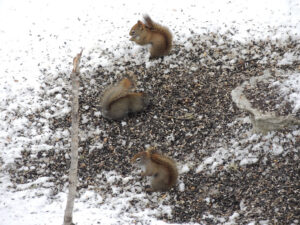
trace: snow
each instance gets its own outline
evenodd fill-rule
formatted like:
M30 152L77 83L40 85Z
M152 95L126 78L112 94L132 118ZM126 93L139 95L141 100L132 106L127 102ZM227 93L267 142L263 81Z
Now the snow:
M7 192L5 189L12 185L7 177L1 177L2 184L0 193L1 199L6 199L0 203L0 215L2 219L2 224L22 224L26 225L57 224L61 224L66 200L66 194L62 193L58 194L55 199L51 199L50 194L47 188L50 184L46 178L41 178L29 184L19 185L19 190L16 192ZM143 192L136 193L124 192L121 195L120 188L116 183L123 179L112 170L110 173L104 175L107 179L116 194L106 199L101 198L101 193L96 190L88 190L81 194L81 196L75 200L74 219L78 224L97 224L98 220L105 224L117 224L121 217L124 223L129 224L135 223L133 218L139 219L142 215L146 221L151 221L157 224L158 222L150 215L171 214L170 206L161 204L169 198L159 199L158 195L154 196L153 201L159 203L156 209L150 210L147 212L141 212L135 207L131 206L130 201L144 197L147 194ZM150 203L147 201L143 201L145 205ZM126 177L124 183L128 182ZM34 187L39 185L39 189ZM100 173L99 177L104 176ZM158 224L164 224L162 221Z
M18 191L13 191L8 174L3 172L13 165L14 159L21 156L21 151L30 145L33 151L67 148L60 143L55 146L49 146L46 140L70 136L69 130L57 130L55 134L50 130L47 118L55 116L63 116L70 112L70 107L60 92L64 87L58 72L70 72L72 59L82 48L89 55L91 64L95 69L99 64L108 68L113 62L99 55L107 48L112 49L117 45L126 46L132 45L128 40L129 28L145 13L149 13L152 17L164 22L172 30L177 32L174 42L183 43L187 49L194 47L184 40L192 35L190 29L197 33L217 30L221 33L231 29L236 39L244 41L263 38L271 39L284 38L290 35L299 36L300 26L300 3L296 0L264 0L242 1L238 0L224 1L211 0L199 1L194 0L184 1L103 1L89 0L85 1L31 0L1 0L0 5L0 96L2 100L0 104L0 155L3 161L0 178L0 213L1 223L7 225L22 224L27 225L62 224L67 191L60 193L53 199L47 188L51 183L45 178L23 185L18 185ZM155 194L152 201L156 203L157 208L139 212L138 207L132 208L130 202L136 198L142 199L145 195L137 185L134 195L122 190L118 187L118 180L125 184L134 178L130 176L124 178L112 171L109 175L100 174L107 177L107 182L111 184L116 195L108 199L103 199L100 192L94 187L81 194L75 201L74 220L77 224L121 224L148 224L167 224L154 218L164 212L171 217L172 206L161 204L165 201ZM283 154L284 139L278 143L276 134L270 133L265 139L264 146L254 145L252 149L242 149L236 140L232 140L232 146L219 148L210 156L204 159L202 164L195 169L196 173L208 170L213 171L225 161L230 161L232 156L242 165L254 163L258 160L255 149L268 151L270 145L275 155ZM287 93L288 99L294 103L295 111L300 108L300 73L294 73L280 85L283 93ZM57 79L60 86L47 90L48 99L41 99L39 94L44 86L41 77L53 80ZM47 107L51 108L43 113L43 117L33 124L24 116L39 112ZM278 64L283 65L290 64L295 60L299 60L299 56L288 52ZM262 136L247 134L242 143L254 142ZM114 52L115 60L122 60L126 49ZM135 46L130 53L139 56L141 55L141 47ZM234 213L225 224L234 224L238 214ZM190 169L186 164L182 169L182 173L187 173ZM147 69L159 62L146 62ZM175 136L171 135L165 138L170 142L174 141ZM94 71L82 69L82 73L88 75ZM142 62L147 56L137 57L137 62ZM180 192L186 189L183 182L179 186ZM215 221L225 222L225 218L215 218ZM83 123L90 122L82 115ZM176 56L168 56L166 60L171 60ZM99 117L101 113L96 111L95 116ZM127 126L126 122L122 121L122 126ZM90 131L96 134L103 131ZM265 225L265 220L259 222ZM147 205L146 199L142 204ZM47 67L47 71L40 70ZM286 141L294 138L290 137Z
M182 166L180 170L180 173L186 173L190 171L189 165L186 164Z
M286 96L286 99L291 102L292 102L294 106L294 110L292 111L296 112L299 108L300 110L300 73L292 73L294 74L289 74L288 78L281 82L274 82L273 85L278 86L280 87L282 94L282 95Z
M179 189L182 193L185 189L185 187L184 183L180 183L179 185Z
M292 61L298 60L300 59L299 55L298 57L293 53L288 52L284 54L283 59L278 62L278 65L290 65L294 62Z

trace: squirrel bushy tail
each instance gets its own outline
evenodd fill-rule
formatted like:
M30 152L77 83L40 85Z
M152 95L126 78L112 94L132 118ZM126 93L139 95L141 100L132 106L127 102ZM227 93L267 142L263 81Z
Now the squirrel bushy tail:
M169 187L173 186L176 182L178 177L178 172L175 161L165 156L161 155L156 152L155 147L151 147L147 149L145 153L146 153L149 158L154 162L164 167L168 170L170 177L169 181L168 182Z
M170 176L168 183L169 188L170 187L172 186L176 183L178 176L178 172L176 166L175 167L175 162L171 159L167 157L165 157L156 153L152 153L151 156L151 160L156 163L160 165L165 167L169 172L169 176Z
M104 93L102 98L101 105L104 110L108 110L113 102L114 102L127 94L132 87L134 86L131 80L127 78L121 80L117 85L107 88Z
M157 23L153 22L149 15L145 14L147 15L144 15L144 19L146 23L145 24L148 28L161 34L165 37L166 45L166 52L169 52L171 50L172 46L172 35L168 28Z
M102 96L101 103L102 113L105 118L116 120L121 119L129 113L135 113L143 110L149 104L149 100L146 94L142 92L133 92L132 89L134 87L134 83L130 79L126 78L122 80L116 85L108 88L104 91Z
M126 78L122 80L116 85L106 89L104 94L102 98L101 105L104 109L109 109L111 104L116 100L126 95L133 86L133 85L132 81L127 78Z

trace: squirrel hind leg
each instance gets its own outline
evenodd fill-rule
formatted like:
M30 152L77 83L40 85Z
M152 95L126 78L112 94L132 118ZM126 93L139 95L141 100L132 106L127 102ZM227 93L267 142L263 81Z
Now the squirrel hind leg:
M163 56L168 54L167 45L165 41L165 37L160 34L155 33L153 36L153 41L151 43L152 45L150 49L151 58L156 58L163 57Z
M161 58L163 59L166 54L165 49L163 47L157 46L152 46L150 50L150 58L148 59L156 59Z
M111 106L108 112L107 113L107 117L113 120L119 120L128 115L129 111L128 106L128 102L127 98L124 98L119 100L113 104Z
M129 101L128 106L129 112L134 113L136 113L142 111L146 108L148 107L149 103L149 98L147 94L140 92L138 93L131 93L129 96Z
M153 177L153 179L151 183L151 187L152 191L167 191L169 189L168 180L166 178L168 177L166 177L161 174L155 174Z

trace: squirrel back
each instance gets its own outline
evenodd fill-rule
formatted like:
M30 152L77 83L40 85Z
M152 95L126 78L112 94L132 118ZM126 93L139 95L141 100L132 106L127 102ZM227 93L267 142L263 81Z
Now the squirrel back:
M101 104L103 108L108 109L112 103L112 102L121 97L125 95L133 87L133 83L128 78L124 78L126 79L121 80L117 85L108 87L103 94Z
M122 119L124 117L129 113L133 113L141 111L147 106L149 102L148 98L146 94L142 92L132 92L132 88L134 87L134 83L130 79L126 78L122 80L116 85L107 88L102 95L101 104L102 113L105 118L116 120Z
M149 156L151 156L151 160L156 163L164 167L168 170L169 174L169 179L168 183L169 187L171 187L176 184L177 179L178 177L178 173L177 168L175 162L171 159L162 155L155 153L154 153Z
M152 19L147 15L144 16L145 24L143 22L139 21L131 28L130 33L129 33L131 37L130 40L133 41L138 44L141 45L151 44L150 53L151 54L150 58L155 58L163 56L169 54L170 51L172 47L172 35L168 28L152 21Z
M144 19L146 23L146 26L150 28L152 30L161 34L165 37L166 47L166 52L169 53L172 47L172 43L173 37L170 31L167 27L163 26L152 21L152 20L148 14L144 15Z

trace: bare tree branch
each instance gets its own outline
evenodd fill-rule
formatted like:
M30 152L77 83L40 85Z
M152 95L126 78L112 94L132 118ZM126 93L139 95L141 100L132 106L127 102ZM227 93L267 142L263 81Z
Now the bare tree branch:
M79 105L79 67L82 51L73 59L73 69L71 74L72 90L72 110L71 114L72 118L71 139L71 164L69 174L69 191L65 210L64 221L63 225L73 225L73 212L74 202L76 194L77 183L78 155L78 147L79 117L78 113Z

